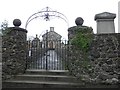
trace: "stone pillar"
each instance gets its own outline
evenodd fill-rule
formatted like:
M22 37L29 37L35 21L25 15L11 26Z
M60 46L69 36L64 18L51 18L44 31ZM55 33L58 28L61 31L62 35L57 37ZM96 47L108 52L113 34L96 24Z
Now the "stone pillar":
M2 63L2 35L0 33L0 63Z
M86 53L88 49L87 45L89 46L90 43L93 36L93 31L92 27L84 26L82 25L84 21L81 17L78 17L75 21L75 22L77 26L70 27L68 30L68 39L69 43L68 52L68 69L70 73L70 74L74 75L74 76L78 74L77 72L83 72L81 71L82 69L82 67L80 67L80 64L84 64L82 63L89 58L87 58L87 53ZM81 73L79 74L83 75ZM87 48L84 48L85 47Z
M77 30L79 32L83 32L84 34L91 33L93 34L93 29L90 27L81 25L85 22L84 21L81 17L77 17L79 18L76 18L75 22L77 26L75 26L68 28L68 40L71 40L77 33L76 34Z
M68 28L68 40L70 40L74 37L76 33L75 34L77 27L81 27L79 28L84 27L82 25L84 21L81 17L77 17L79 18L76 18L75 22L77 26L75 26Z
M2 34L0 34L0 90L2 89Z
M111 13L107 12L103 12L103 13L96 14L95 16L95 20L97 23L97 32L98 34L103 33L115 33L114 19L116 18L116 14Z
M118 33L120 33L120 0L118 3Z
M27 42L26 38L27 40L27 30L24 29L19 27L21 25L21 21L19 19L15 19L13 22L13 23L15 27L10 27L6 29L6 32L4 36L3 34L2 45L3 43L2 47L3 51L2 52L2 62L3 76L3 80L6 79L10 78L15 75L20 73L24 73L24 72L26 68L26 48L27 50L26 45L27 47L26 43L27 45L26 41Z

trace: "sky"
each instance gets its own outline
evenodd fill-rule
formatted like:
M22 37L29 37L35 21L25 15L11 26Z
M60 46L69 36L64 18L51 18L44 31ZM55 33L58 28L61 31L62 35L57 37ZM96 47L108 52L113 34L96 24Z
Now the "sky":
M68 28L74 26L76 26L75 21L75 19L78 17L82 17L84 20L84 24L82 25L88 26L93 28L94 33L96 33L96 21L94 20L94 16L99 13L106 12L115 13L116 15L115 24L115 28L116 34L118 31L118 4L119 0L0 0L0 13L1 11L0 18L0 24L5 20L7 20L9 25L9 27L13 27L13 23L12 25L13 20L17 18L21 20L22 24L20 27L25 29L25 25L27 20L31 15L40 11L44 8L49 7L53 10L57 11L63 14L67 17L69 25L69 27L65 21L59 18L55 17L54 19L50 19L50 21L46 21L42 19L38 18L33 20L29 23L27 28L28 32L27 34L29 38L32 38L36 36L37 33L40 38L46 31L46 30L50 31L50 27L54 27L54 30L58 33L63 36L63 39L67 39L68 32Z

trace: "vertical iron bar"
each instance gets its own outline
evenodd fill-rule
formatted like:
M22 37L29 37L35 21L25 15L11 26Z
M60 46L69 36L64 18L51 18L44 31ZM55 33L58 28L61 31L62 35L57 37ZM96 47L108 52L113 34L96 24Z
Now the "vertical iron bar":
M67 65L66 63L67 59L67 40L65 40L65 62L64 60L65 64L64 68L66 71Z
M43 49L42 45L43 41L41 43L40 54L40 69L42 69L42 47Z
M34 65L35 70L37 65L36 62L37 56L36 45L36 40L35 43L35 48L34 46L35 52L35 56Z
M36 52L35 41L34 44L34 57L33 64L33 68L36 69Z
M35 48L36 47L35 49L36 53L36 58L35 61L36 59L35 64L36 69L38 69L37 60L38 60L38 56L37 45L37 39L35 44L36 44Z
M31 50L31 54L29 63L30 65L30 70L31 68L32 57L32 41L29 43L31 44L30 48Z
M48 69L50 70L51 68L50 59L51 55L50 57L50 51L49 54L48 59L49 57L48 61L49 59L48 65L49 65Z
M34 50L33 45L33 41L32 43L32 52L31 63L31 67L33 70L33 63L32 65L33 61L33 52Z
M53 70L53 59L54 61L53 56L54 58L53 51L53 44L54 40L51 40L51 46L50 47L52 51L51 57L52 55L52 60L50 62L51 70Z
M49 60L50 62L49 53L50 55L49 47L48 48L47 59L47 68L49 71ZM49 40L48 43L49 45Z
M66 48L65 46L66 50L66 54L65 65L66 68L64 69L67 70L68 68L68 64L67 66L68 62L67 64L68 56L68 41L66 39Z
M31 43L31 58L30 62L31 68L32 70L32 61L33 53L32 44L32 40Z
M59 67L58 66L58 53L57 56L57 61L56 65L57 69L56 67L57 71ZM57 45L57 52L59 52L58 48L59 46L58 47L59 42L58 44L59 41L56 41Z
M33 70L33 59L34 53L33 42L32 43L32 52L31 63L31 67Z
M55 50L54 43L56 43L55 40L52 40L52 44L51 47L52 45L52 50L54 50L53 53L54 51L54 55L51 56L53 56L52 63L51 62L52 66L52 70L56 67L54 66L55 56Z
M54 55L53 57L52 68L53 70L56 69L55 61L56 57L55 59L56 56ZM55 54L56 50L56 40L53 40L53 46L52 46L54 50L54 54Z
M39 70L39 66L40 58L40 42L38 42L38 51L37 49L38 53L38 61L37 59L38 67L37 67Z
M43 61L44 53L43 49L44 51L44 46L41 48L41 69L43 69L43 62L42 64ZM44 44L44 42L42 42L43 46Z
M69 52L70 54L69 50L70 44L69 46L69 41L68 39L68 43L67 46L68 44L67 49L67 62L66 60L67 64L67 69L69 69Z
M53 40L50 40L50 51L52 51L50 55L51 55L49 58L49 60L52 59L49 63L50 68L52 71L53 67L53 57L52 44Z
M62 70L64 70L64 65L65 55L65 51L64 46L63 46L65 41L63 39L62 41L61 45L62 44L61 48L62 52L61 54L62 60L62 65L61 63L62 67Z
M46 29L46 71L48 69L47 66L48 66L47 63L47 55L48 43L48 31Z
M27 43L27 54L26 65L27 70L28 68L28 63L29 51L29 40Z
M35 53L35 47L33 46L34 50L33 62L32 61L33 69L35 68L34 61L35 61L35 57L36 55L35 54L37 54ZM33 44L34 45L34 44Z
M64 54L65 52L64 59L64 71L66 68L66 41L65 39L64 50Z
M59 39L59 56L61 56L61 41ZM59 66L59 71L61 68L61 58L58 63L60 64L58 64Z
M61 56L60 61L60 66L61 68L60 69L62 70L62 58L63 60L62 55L62 41L60 39L60 58Z
M27 62L26 66L27 64L27 69L29 69L29 63L30 57L29 59L30 55L29 53L30 49L30 41L28 41L27 44L27 55L28 53L27 58Z

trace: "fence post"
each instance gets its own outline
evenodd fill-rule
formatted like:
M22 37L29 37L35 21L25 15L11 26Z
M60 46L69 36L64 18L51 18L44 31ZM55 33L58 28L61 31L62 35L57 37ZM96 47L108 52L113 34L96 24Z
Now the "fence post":
M26 53L27 47L26 49L27 39L26 41L27 37L27 30L24 29L19 27L21 25L21 21L18 19L16 19L13 21L14 27L10 27L6 29L6 33L3 35L2 42L2 51L3 49L2 56L3 56L2 59L2 66L3 72L2 70L3 78L2 76L3 80L5 79L8 79L15 75L19 74L20 73L24 73L26 68Z

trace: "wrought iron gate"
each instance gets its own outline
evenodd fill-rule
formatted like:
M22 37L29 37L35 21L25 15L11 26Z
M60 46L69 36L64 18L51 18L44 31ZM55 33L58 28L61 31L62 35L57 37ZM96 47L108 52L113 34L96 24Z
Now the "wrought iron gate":
M68 41L66 40L45 40L41 41L37 38L33 39L35 40L29 41L28 42L28 47L27 54L28 52L27 59L27 69L39 69L54 70L66 70L67 68L67 64L68 60L67 62L68 58L67 60L68 56L67 54L68 46Z

